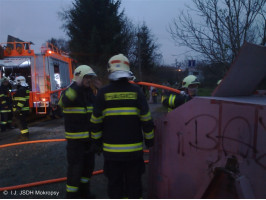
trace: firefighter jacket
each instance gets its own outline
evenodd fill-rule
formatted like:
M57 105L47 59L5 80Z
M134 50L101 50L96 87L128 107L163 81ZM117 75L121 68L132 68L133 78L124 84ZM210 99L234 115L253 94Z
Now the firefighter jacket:
M65 135L66 139L88 139L89 137L89 132L90 126L89 128L91 114L93 109L93 104L95 97L91 89L78 86L74 81L64 92L62 92L59 102L59 104L63 109L64 118L65 122Z
M16 92L13 96L13 106L12 110L14 114L22 112L27 113L29 112L29 98L28 100L29 91L27 87L22 86L18 86L18 88Z
M164 103L162 104L168 108L168 112L169 112L181 105L192 99L191 96L187 95L183 95L174 93L171 93L168 97L164 99L162 103Z
M9 91L9 86L7 86L1 85L0 88L0 112L3 113L11 112L12 105L12 101Z
M103 146L103 154L106 160L130 160L142 158L143 154L143 132L145 141L153 141L154 135L154 126L147 102L143 93L139 87L128 83L128 79L122 79L120 80L111 82L109 85L99 90L96 98L95 105L91 119L92 125L92 130L91 137L93 141L97 143L97 141L102 140Z

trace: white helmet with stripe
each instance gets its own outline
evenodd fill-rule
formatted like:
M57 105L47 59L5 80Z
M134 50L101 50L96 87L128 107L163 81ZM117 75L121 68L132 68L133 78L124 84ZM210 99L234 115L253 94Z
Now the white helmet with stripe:
M129 61L127 57L126 58L123 54L119 54L110 58L108 62L108 66L107 71L110 73L109 78L111 80L117 80L121 78L127 78L131 79L133 75L131 71L130 70Z

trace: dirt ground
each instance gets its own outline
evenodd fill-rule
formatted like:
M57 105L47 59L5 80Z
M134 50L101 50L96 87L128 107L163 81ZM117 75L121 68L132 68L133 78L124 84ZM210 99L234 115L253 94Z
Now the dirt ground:
M66 142L52 142L48 143L29 144L9 147L4 148L0 148L0 188L46 180L66 177L67 166L66 159ZM24 188L15 190L3 191L0 192L0 199L37 199L45 198L60 199L65 198L65 189L66 181L56 183ZM58 119L40 121L29 124L30 140L57 139L64 139L64 123L62 118ZM92 176L91 183L91 190L97 199L104 199L108 198L107 193L107 178L102 174ZM0 145L16 142L19 133L18 128L1 133L0 131ZM165 111L160 104L149 104L153 118L157 118L163 115ZM147 198L147 188L148 166L147 164L145 173L143 176L143 185L144 193L143 198ZM96 156L96 162L95 171L103 169L103 156ZM145 155L145 159L148 159L148 155Z

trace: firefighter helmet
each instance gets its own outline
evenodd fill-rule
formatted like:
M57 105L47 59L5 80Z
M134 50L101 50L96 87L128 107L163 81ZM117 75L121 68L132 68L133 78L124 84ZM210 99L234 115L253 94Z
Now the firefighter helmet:
M188 88L188 86L193 84L198 85L201 83L199 82L197 77L193 75L190 75L186 77L183 79L182 86L182 88Z
M81 65L75 69L74 72L74 76L73 81L77 82L79 85L82 81L84 76L86 75L97 76L95 72L92 69L92 68L87 65Z
M133 74L130 70L129 61L127 57L126 58L123 54L119 54L110 58L108 62L108 66L107 71L110 73L109 78L109 79L113 80L117 80L121 78L127 78L131 79L134 75Z
M15 78L15 83L16 85L20 85L24 87L27 87L28 85L26 82L26 80L24 76L19 76Z

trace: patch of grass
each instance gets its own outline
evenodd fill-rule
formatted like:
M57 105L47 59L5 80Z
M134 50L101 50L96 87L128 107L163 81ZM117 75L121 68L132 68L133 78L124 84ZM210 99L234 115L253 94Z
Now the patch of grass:
M214 90L214 88L199 88L198 91L198 96L211 96L211 95Z

